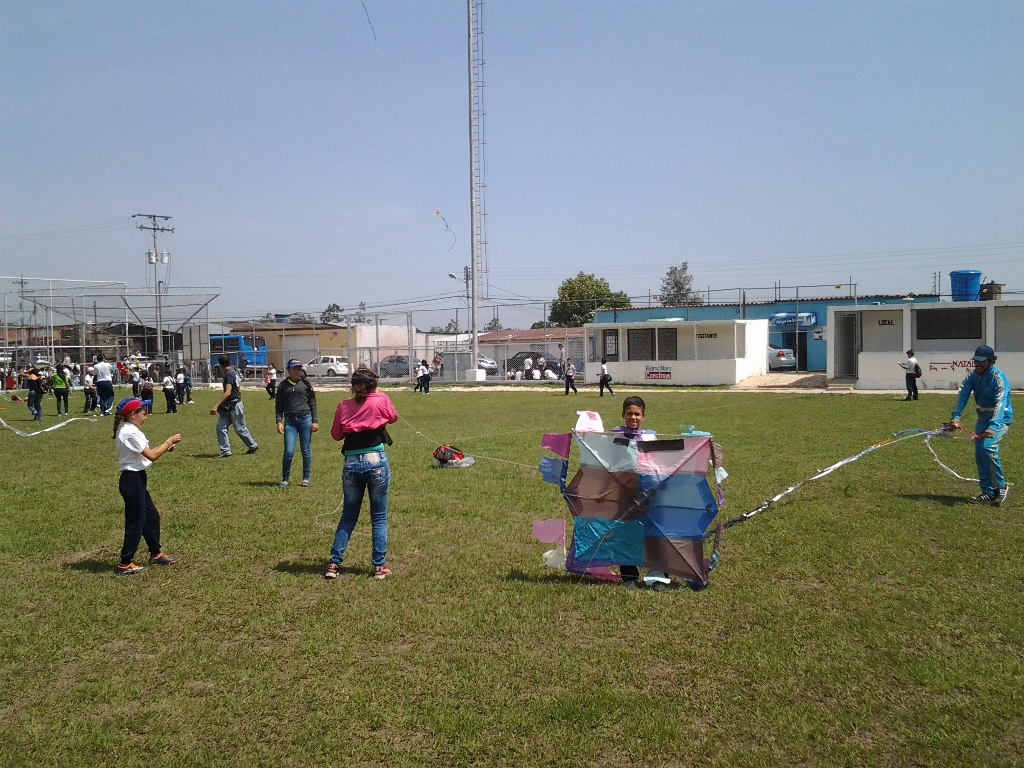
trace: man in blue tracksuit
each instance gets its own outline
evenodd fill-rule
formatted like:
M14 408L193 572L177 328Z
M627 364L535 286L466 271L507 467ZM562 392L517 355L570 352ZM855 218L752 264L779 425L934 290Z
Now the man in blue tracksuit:
M993 349L986 344L977 348L973 357L974 371L965 378L950 422L955 426L959 426L961 415L973 391L977 407L978 419L975 429L975 454L979 477L979 482L982 493L974 501L999 506L1006 497L1007 489L999 457L999 443L1008 430L1013 418L1013 413L1010 398L1010 385L1005 375L994 366L996 357Z

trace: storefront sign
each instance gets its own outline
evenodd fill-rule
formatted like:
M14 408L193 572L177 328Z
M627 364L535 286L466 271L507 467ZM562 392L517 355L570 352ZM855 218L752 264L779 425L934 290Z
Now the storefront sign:
M645 366L645 379L652 380L670 380L672 377L672 369L668 366Z

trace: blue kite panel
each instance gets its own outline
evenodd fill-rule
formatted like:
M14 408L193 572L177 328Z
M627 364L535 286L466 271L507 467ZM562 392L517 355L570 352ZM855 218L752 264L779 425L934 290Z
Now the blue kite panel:
M540 459L538 468L544 481L558 485L564 493L566 486L567 472L568 464L567 460L544 457Z
M588 567L592 565L639 565L643 564L644 534L644 526L638 521L609 520L594 518L574 517L573 522L573 555L578 564Z
M639 520L643 525L646 536L654 538L689 539L702 539L708 527L714 519L716 512L702 509L683 509L675 507L663 507L653 506Z
M716 513L717 504L713 493L710 488L705 475L680 474L661 479L657 475L643 474L638 475L638 490L648 496L651 506L674 507L704 510L709 504Z
M640 475L638 479L639 489L650 493L647 513L639 519L645 527L645 534L650 537L673 538L702 538L718 511L716 501L704 475L676 475L659 481L654 475Z

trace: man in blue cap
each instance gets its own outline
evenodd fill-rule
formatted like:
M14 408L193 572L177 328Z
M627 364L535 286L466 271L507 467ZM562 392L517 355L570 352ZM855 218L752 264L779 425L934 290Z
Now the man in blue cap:
M978 419L975 429L975 454L982 494L975 498L976 502L999 506L1006 499L1007 489L999 457L999 443L1008 430L1013 418L1010 396L1010 385L1005 375L994 366L996 355L991 346L983 345L977 348L973 357L974 369L964 380L951 420L953 426L959 427L961 414L973 391L977 408Z

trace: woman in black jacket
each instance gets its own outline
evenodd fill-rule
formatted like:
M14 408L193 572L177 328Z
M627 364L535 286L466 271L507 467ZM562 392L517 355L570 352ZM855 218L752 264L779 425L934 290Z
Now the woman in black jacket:
M284 451L282 463L282 481L278 487L287 488L289 484L291 466L297 438L300 444L303 460L303 474L302 487L310 486L311 466L311 434L318 431L318 417L316 397L312 385L308 382L300 360L292 359L287 362L287 376L277 389L275 401L278 433L284 435Z

